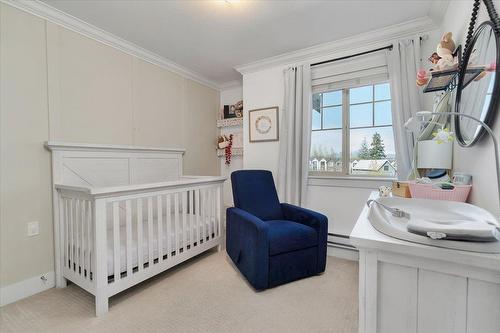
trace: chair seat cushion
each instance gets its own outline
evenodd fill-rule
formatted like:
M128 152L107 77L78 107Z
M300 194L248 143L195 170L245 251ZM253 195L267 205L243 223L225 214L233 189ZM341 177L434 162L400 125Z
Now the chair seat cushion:
M270 220L265 222L268 224L269 246L269 254L274 255L307 248L317 246L317 232L311 227L291 221L285 220Z

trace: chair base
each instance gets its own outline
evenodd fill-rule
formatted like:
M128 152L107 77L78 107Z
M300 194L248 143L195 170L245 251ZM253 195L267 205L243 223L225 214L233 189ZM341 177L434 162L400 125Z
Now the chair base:
M313 247L304 249L280 254L269 257L269 288L304 278L316 275L318 274L317 255L318 251L317 247Z
M269 268L267 281L258 280L257 276L254 278L252 274L256 274L252 270L248 270L248 264L240 260L240 256L233 256L227 251L230 258L238 269L254 289L259 290L263 290L305 278L317 275L324 271L318 271L317 255L318 249L316 246L308 248L275 255L269 257Z

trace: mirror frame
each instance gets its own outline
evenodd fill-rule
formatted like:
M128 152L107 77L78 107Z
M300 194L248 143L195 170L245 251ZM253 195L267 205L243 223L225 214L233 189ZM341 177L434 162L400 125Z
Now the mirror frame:
M470 44L463 54L462 63L459 73L455 104L455 112L460 113L460 109L463 86L467 65L477 40L486 26L490 26L495 35L496 47L496 61L495 80L493 88L492 97L484 121L490 128L497 113L496 110L499 101L500 89L500 35L493 22L489 21L485 21L477 28L472 37ZM466 142L460 130L460 116L456 115L454 119L456 139L460 146L465 147L469 147L474 145L481 139L485 132L485 130L481 125L479 132L470 142Z

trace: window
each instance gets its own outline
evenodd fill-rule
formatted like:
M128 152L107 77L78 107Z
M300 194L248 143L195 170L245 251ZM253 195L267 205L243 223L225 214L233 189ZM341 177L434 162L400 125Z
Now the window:
M312 127L310 163L309 170L316 174L353 175L392 177L396 176L396 165L392 122L390 84L386 82L381 82L375 84L351 87L315 93L313 95Z

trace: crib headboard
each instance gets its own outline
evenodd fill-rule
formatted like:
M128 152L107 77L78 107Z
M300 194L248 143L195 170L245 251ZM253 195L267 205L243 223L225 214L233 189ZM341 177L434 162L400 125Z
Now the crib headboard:
M92 187L100 187L130 185L168 181L178 179L182 174L182 158L185 151L181 149L172 149L114 145L83 144L56 142L48 142L44 145L52 152L53 184L59 184Z

